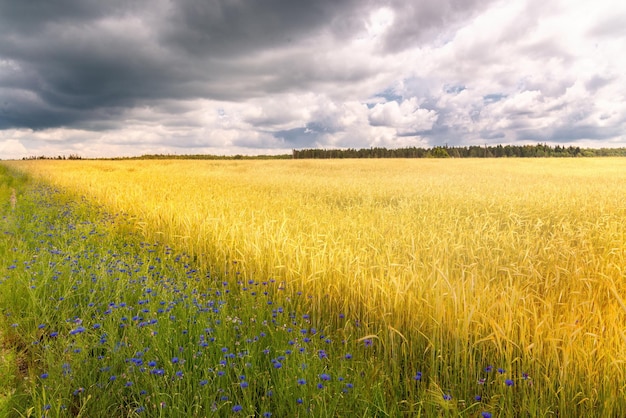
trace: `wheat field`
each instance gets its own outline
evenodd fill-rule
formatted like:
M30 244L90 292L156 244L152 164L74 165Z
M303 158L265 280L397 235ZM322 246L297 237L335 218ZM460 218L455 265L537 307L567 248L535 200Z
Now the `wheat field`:
M199 266L224 273L233 270L244 277L277 279L289 289L308 293L317 313L331 317L339 312L357 317L369 336L377 342L380 369L376 379L390 398L416 403L405 365L420 363L429 374L429 391L459 393L458 412L474 401L468 398L488 367L500 368L515 384L515 393L502 393L498 402L518 415L584 414L599 410L626 413L626 160L617 158L580 159L189 161L15 161L6 164L98 202L113 213L128 213L146 239L166 242L189 253Z

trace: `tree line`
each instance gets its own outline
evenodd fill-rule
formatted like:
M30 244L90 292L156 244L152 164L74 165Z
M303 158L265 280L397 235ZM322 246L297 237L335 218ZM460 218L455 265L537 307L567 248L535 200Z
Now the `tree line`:
M571 146L567 147L558 145L552 146L545 144L538 144L534 145L458 146L453 147L443 146L438 146L431 148L410 147L391 149L376 147L357 149L350 148L346 149L304 149L292 151L292 158L296 159L317 158L321 159L340 158L496 158L515 157L526 158L549 157L583 157L606 156L626 156L626 148L601 148L597 149L583 148Z
M291 154L249 156L245 155L221 155L199 154L186 155L170 154L154 154L131 157L103 158L98 159L118 160L139 159L146 160L157 159L240 160L278 159L330 159L353 158L498 158L515 157L526 158L549 157L588 157L611 156L626 156L626 148L583 148L571 146L552 146L545 144L535 144L537 145L455 146L438 146L430 148L413 147L393 148L376 147L357 149L352 148L344 149L323 149L319 148L305 149L293 149ZM22 159L60 159L79 160L84 158L75 154L53 157L41 156L26 157Z

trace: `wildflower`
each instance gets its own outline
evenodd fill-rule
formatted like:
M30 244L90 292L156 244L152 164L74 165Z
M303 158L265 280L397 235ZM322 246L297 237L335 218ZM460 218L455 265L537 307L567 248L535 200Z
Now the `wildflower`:
M70 335L74 335L85 332L85 328L81 326L80 326L70 331Z
M318 357L321 359L327 358L327 354L325 350L319 350L318 353Z
M510 387L513 386L514 386L514 381L510 379L506 379L505 381L505 385Z
M304 385L306 384L306 380L302 378L298 379L297 383L300 385Z
M421 381L422 377L422 372L420 371L418 371L414 377L414 380L417 381Z
M43 379L49 378L47 377L49 376L48 373L43 373L39 376Z
M232 407L232 411L236 413L237 413L243 410L243 407L240 405L235 405Z
M481 415L482 418L492 418L492 414L489 412L482 412Z
M343 357L347 360L351 360L352 358L352 354L348 353Z
M444 394L443 397L444 400L448 401L452 399L452 396L448 394Z
M329 374L324 374L326 373L322 374L321 373L320 378L321 380L326 381L330 380L331 378Z
M249 384L245 381L243 381L240 383L240 387L243 389L248 388Z
M499 374L504 374L505 372L506 371L502 368L498 368L497 370Z
M365 347L371 347L373 344L373 340L371 339L365 339L364 342Z
M264 412L263 415L264 418L268 418L272 416L271 412Z

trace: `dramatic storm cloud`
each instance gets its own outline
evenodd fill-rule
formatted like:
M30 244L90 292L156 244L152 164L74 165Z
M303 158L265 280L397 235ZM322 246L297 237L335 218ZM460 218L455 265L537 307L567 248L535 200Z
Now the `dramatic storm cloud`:
M0 159L39 155L123 156L150 153L260 154L289 152L292 148L501 144L543 142L597 147L626 145L626 8L621 1L455 0L271 0L257 1L235 0L0 0Z

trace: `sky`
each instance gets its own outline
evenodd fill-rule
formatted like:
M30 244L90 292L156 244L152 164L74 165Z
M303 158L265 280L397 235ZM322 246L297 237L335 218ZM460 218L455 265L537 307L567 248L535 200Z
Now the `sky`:
M426 147L540 143L586 147L626 147L626 2L619 0L97 0L0 0L0 159L78 154L83 157L114 157L150 154L201 154L232 155L282 154L304 148Z

